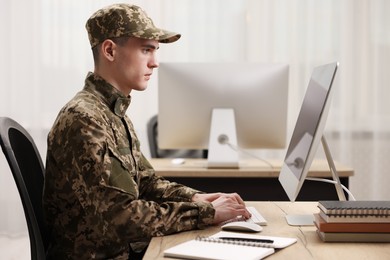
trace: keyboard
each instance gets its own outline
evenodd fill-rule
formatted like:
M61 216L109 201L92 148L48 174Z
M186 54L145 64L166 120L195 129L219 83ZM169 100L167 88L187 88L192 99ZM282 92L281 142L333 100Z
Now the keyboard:
M251 213L252 217L251 218L246 220L246 222L254 223L260 225L267 225L267 222L265 218L257 211L255 207L247 207L247 210Z
M225 221L221 223L221 226L227 223L239 221L243 221L247 222L252 223L263 226L267 225L267 222L265 218L253 207L246 207L246 208L251 214L251 218L246 220L241 216Z

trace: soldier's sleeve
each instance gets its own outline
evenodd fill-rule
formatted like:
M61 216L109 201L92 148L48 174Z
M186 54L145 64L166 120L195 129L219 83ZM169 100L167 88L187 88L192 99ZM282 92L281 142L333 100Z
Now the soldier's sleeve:
M201 191L192 188L173 182L167 181L162 177L156 175L154 170L152 166L146 158L142 154L140 162L141 169L138 173L137 177L140 194L140 196L148 200L153 200L157 202L172 201L176 201L181 202L185 201L190 202L192 198L195 193L201 193Z
M153 236L159 236L192 229L202 228L212 223L215 211L210 203L190 202L189 196L191 192L179 192L177 198L183 198L183 202L162 199L163 203L145 199L140 199L125 190L109 185L109 180L112 161L104 140L106 135L106 129L92 118L84 117L75 117L59 138L63 138L68 141L57 147L56 160L69 163L62 165L65 171L69 172L67 181L71 183L72 189L82 207L83 221L78 227L80 233L90 236L96 236L97 242L101 237L119 242L125 240L130 241L144 241ZM157 196L166 196L171 198L176 197L173 184L163 184L157 183ZM151 187L145 181L145 186L140 187L145 191ZM169 192L163 192L164 186ZM165 183L163 179L157 182Z

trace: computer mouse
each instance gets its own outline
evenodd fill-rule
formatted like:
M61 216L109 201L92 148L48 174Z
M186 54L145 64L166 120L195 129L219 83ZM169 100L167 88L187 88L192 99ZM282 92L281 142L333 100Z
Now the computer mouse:
M230 222L225 224L221 226L221 229L227 231L233 231L252 232L261 232L263 228L261 226L254 223L251 223L243 221L233 221L235 222Z
M171 160L171 163L174 165L180 165L185 163L185 159L183 158L175 158Z

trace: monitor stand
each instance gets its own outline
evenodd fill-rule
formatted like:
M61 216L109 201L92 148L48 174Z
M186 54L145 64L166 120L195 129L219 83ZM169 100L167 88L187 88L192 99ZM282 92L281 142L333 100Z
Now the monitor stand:
M335 182L335 186L338 197L340 201L346 201L346 198L344 192L342 188L341 182L335 166L333 158L332 158L330 150L324 135L323 135L321 139L321 141L325 154L330 170L332 174L332 177ZM314 225L314 218L313 214L309 215L305 214L306 215L286 215L286 219L288 224L294 226L310 226Z
M209 140L208 163L208 168L239 168L239 161L238 154L235 150L230 147L230 145L237 146L237 140L236 127L234 113L234 109L213 109L212 114L210 132Z

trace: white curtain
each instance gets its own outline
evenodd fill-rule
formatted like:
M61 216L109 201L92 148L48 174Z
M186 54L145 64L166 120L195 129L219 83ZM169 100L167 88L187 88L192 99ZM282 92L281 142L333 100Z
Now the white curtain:
M390 199L390 191L387 187L390 182L389 172L390 128L390 72L390 17L390 2L384 0L185 0L142 0L130 2L143 7L158 26L182 33L182 39L173 44L161 45L159 52L159 61L201 62L228 61L282 62L290 64L289 123L289 133L291 134L311 72L315 66L339 60L340 66L336 80L335 93L326 128L326 133L335 160L355 169L355 176L351 178L350 187L357 199ZM92 57L84 25L89 16L96 10L115 1L91 0L2 0L0 11L0 51L0 116L12 117L27 128L36 140L43 159L46 155L46 136L59 110L83 85L87 72L93 70ZM25 231L25 222L18 194L4 157L0 154L0 232L16 233ZM149 155L146 134L146 121L157 112L157 81L154 77L146 91L133 94L133 102L128 113L136 126L145 155ZM282 159L284 150L267 154L277 154Z

